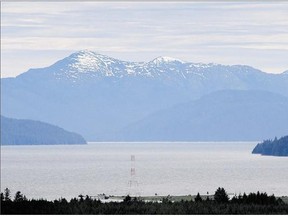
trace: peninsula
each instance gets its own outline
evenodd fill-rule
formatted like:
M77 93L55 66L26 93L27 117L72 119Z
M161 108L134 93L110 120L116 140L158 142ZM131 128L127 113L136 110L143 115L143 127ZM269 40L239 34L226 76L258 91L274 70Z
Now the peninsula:
M266 140L261 143L257 144L257 146L253 149L252 154L270 155L275 156L288 156L288 136L284 136L279 139L275 138L272 142L272 140Z
M38 121L19 119L8 118L1 115L1 145L41 145L54 144L52 145L59 144L86 144L85 139L80 135L76 133L69 132L57 126L42 122Z

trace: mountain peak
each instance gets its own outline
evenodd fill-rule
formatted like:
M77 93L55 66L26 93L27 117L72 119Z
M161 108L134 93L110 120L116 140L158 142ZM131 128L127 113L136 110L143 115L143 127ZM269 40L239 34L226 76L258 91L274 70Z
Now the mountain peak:
M113 58L91 51L87 50L82 50L72 54L68 57L70 70L76 70L79 72L83 72L83 73L87 72L96 71L100 69L101 67L108 68L106 67L112 63L115 63L117 60Z
M81 63L85 64L89 63L89 61L102 60L111 59L115 60L113 58L97 53L92 51L86 50L83 50L76 52L72 54L67 58L69 58L75 61L77 61Z
M80 50L63 59L58 61L49 67L43 68L47 76L59 80L70 80L73 82L97 79L103 77L111 77L115 78L130 77L153 77L159 79L164 78L166 81L169 76L171 80L186 79L190 79L189 77L196 77L204 80L213 70L213 74L218 71L218 74L225 74L225 77L237 77L242 76L252 73L260 71L245 65L231 65L233 66L211 63L207 64L186 62L172 57L164 56L160 56L148 62L132 62L120 60L88 50ZM28 74L36 74L37 70L29 70L27 74L23 73L24 78ZM284 74L288 74L288 70Z
M173 62L173 63L177 62L178 63L185 63L184 61L174 58L166 56L160 56L151 61L151 63L153 63L157 65L169 63Z
M95 52L87 49L83 49L85 50L81 50L74 52L76 53L72 53L73 56L73 54L76 55L90 54L97 54Z

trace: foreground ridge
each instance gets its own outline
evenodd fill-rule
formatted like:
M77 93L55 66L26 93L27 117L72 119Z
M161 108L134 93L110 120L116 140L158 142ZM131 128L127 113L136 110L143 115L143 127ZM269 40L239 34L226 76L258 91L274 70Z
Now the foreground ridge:
M124 198L122 202L114 202L104 203L99 200L87 196L79 195L79 198L72 198L69 202L64 198L52 201L48 201L44 199L33 200L28 200L20 191L16 192L14 200L11 200L10 195L10 190L6 188L3 195L1 192L1 213L4 214L146 214L181 214L179 215L188 214L288 214L288 204L283 202L280 198L276 199L274 195L269 196L265 193L259 193L261 192L240 195L236 196L229 200L228 196L224 188L219 187L211 198L207 196L202 196L198 193L192 200L188 201L173 202L170 196L163 198L160 202L144 201L139 197L131 197L128 195Z

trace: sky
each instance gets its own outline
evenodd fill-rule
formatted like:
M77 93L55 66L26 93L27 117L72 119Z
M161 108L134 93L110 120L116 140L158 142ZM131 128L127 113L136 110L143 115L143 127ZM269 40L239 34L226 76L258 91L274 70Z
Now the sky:
M32 68L46 67L67 56L74 52L81 50L89 50L115 58L128 61L149 61L159 56L169 56L189 62L216 63L228 65L240 64L249 65L268 73L281 73L288 70L288 2L237 2L232 3L224 2L196 2L79 2L1 2L1 77L14 77Z

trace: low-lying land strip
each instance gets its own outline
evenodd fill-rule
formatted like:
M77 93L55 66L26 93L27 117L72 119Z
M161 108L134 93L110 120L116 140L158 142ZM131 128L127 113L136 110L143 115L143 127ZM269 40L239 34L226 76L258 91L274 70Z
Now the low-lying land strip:
M81 195L68 201L64 198L52 201L41 199L27 199L19 190L12 199L9 193L9 189L5 189L4 193L1 193L1 214L103 214L142 214L146 215L151 214L179 214L183 215L188 214L271 214L288 214L288 197L277 197L258 192L254 193L234 195L231 199L223 188L218 188L214 195L202 196L199 193L195 196L188 195L186 196L151 196L147 197L113 196L105 196L100 199L96 197L86 196Z

